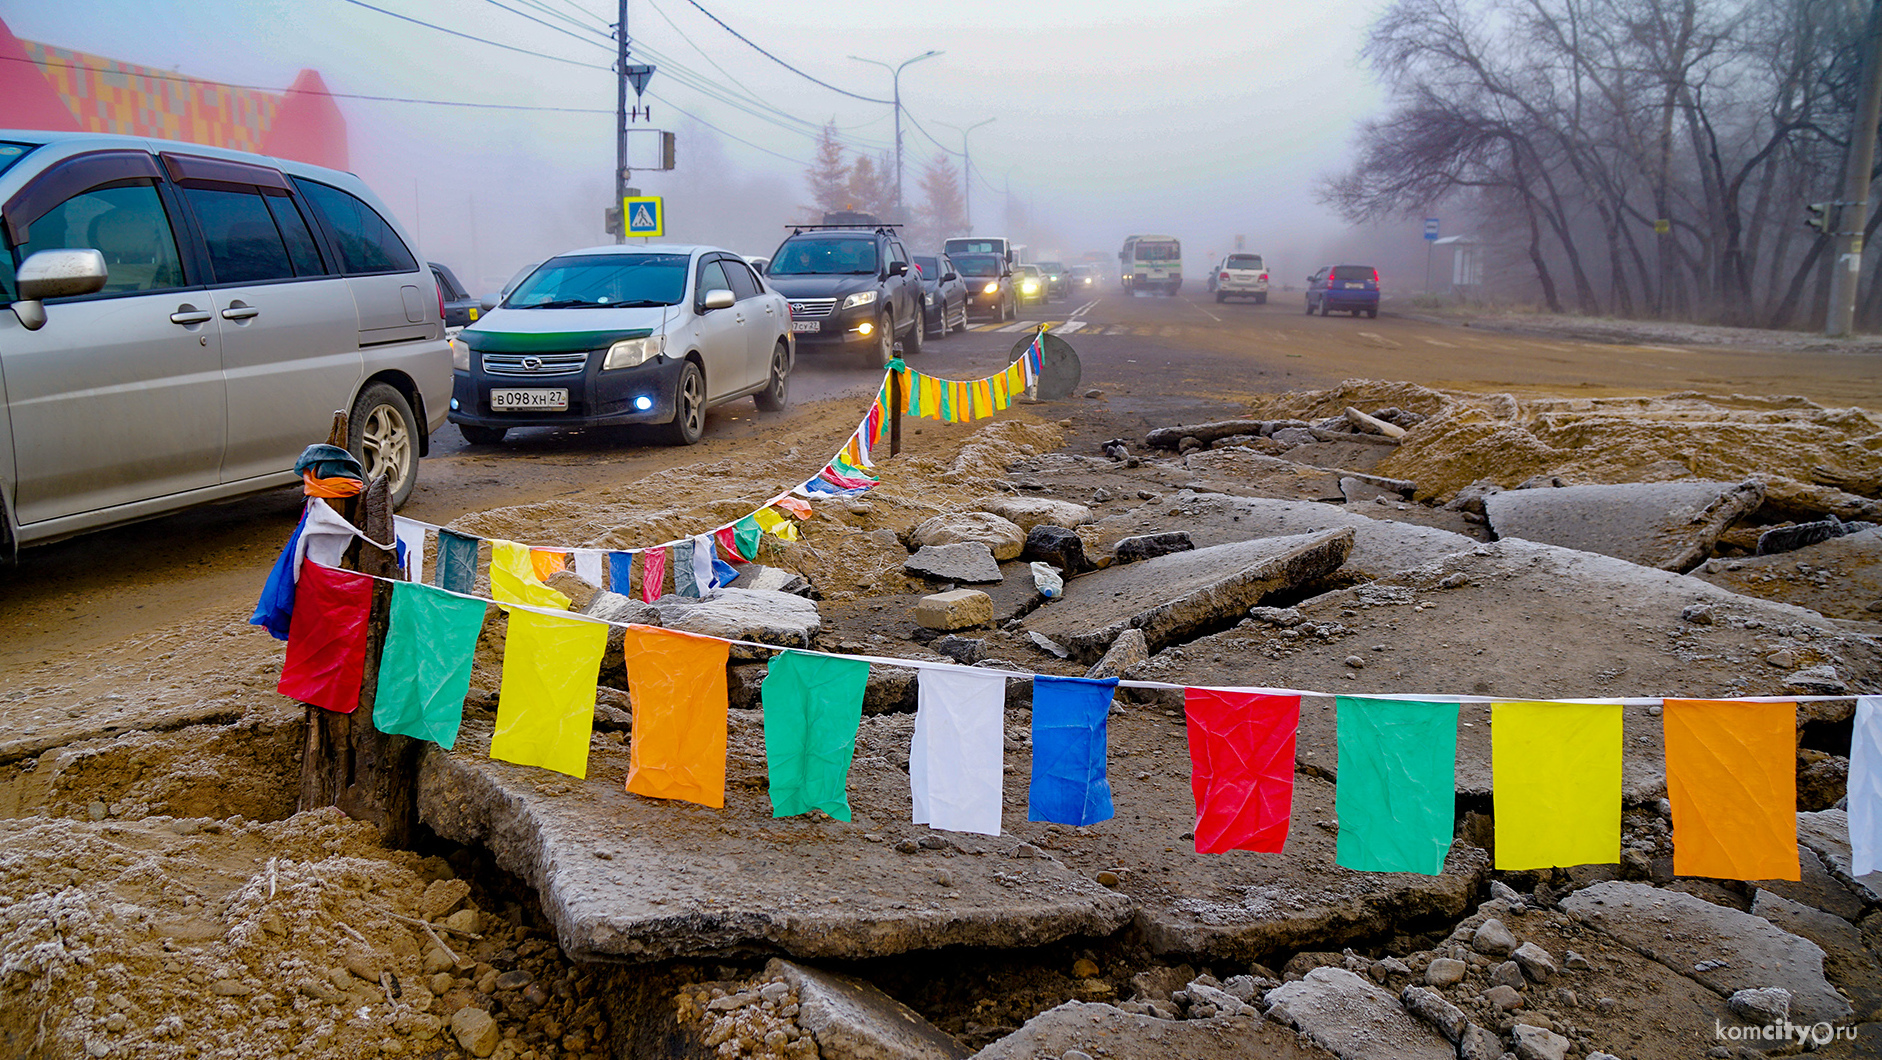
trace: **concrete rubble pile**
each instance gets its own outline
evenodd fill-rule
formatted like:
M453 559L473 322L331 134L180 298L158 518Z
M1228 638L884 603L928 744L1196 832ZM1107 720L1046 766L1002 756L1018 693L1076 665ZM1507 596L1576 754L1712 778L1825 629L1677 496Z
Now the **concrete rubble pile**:
M795 542L765 538L759 562L707 598L639 601L559 573L552 581L583 613L772 645L1008 669L1002 835L936 832L912 823L908 763L917 688L914 668L873 665L850 777L853 819L771 817L761 699L767 651L733 651L725 808L649 800L623 791L634 717L617 636L604 663L586 780L489 759L505 618L490 610L457 748L427 750L419 779L420 818L440 840L489 858L535 907L507 920L511 967L545 934L569 970L540 1000L485 946L446 962L419 945L418 966L438 964L415 1052L522 1060L578 1055L701 1057L1296 1057L1550 1060L1764 1055L1793 1048L1762 1036L1772 1024L1831 1025L1882 1042L1882 877L1851 876L1843 791L1852 705L1847 698L1799 705L1801 881L1735 882L1675 877L1658 707L1626 707L1621 861L1545 871L1494 871L1488 707L1460 711L1456 833L1440 875L1358 873L1336 865L1338 760L1331 698L1303 699L1287 853L1195 855L1187 730L1179 691L1123 689L1109 718L1109 772L1118 816L1088 828L1024 821L1032 759L1029 673L1172 683L1507 697L1829 695L1882 692L1882 530L1882 430L1867 414L1774 397L1519 400L1364 380L1260 401L1240 418L1171 426L1083 453L1063 452L1060 428L1019 418L968 431L950 454L884 461L881 486L862 497L822 502ZM762 497L729 466L663 473L720 501L658 511L627 496L492 512L460 521L471 532L618 547L674 536Z

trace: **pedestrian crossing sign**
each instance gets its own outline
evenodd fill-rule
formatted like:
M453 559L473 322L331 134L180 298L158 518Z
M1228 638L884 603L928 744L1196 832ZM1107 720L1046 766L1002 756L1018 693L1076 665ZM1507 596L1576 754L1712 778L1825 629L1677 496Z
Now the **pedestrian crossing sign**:
M622 215L625 219L625 235L631 237L664 237L664 213L662 196L641 197L624 197Z

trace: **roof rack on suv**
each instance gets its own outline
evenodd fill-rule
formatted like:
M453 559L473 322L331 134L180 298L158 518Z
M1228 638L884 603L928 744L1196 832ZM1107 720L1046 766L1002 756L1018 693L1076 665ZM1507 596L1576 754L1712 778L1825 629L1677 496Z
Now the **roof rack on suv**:
M894 235L892 230L905 226L901 223L877 223L873 225L845 224L788 224L784 226L792 231L792 235L808 231L843 230L852 231L870 229L884 235Z

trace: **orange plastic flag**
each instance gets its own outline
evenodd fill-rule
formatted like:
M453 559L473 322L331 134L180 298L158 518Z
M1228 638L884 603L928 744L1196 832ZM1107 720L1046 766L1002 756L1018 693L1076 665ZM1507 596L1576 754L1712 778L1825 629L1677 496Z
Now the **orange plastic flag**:
M798 519L807 520L813 518L814 512L810 504L805 499L787 494L783 494L773 500L770 504L788 512Z
M567 554L554 550L530 549L530 559L533 572L538 580L544 580L566 568Z
M1668 699L1664 704L1663 717L1668 794L1672 809L1674 874L1743 880L1800 879L1796 818L1796 704L1788 702L1762 703Z
M634 717L626 791L645 796L689 801L714 808L724 805L728 712L726 668L730 645L725 641L643 625L627 626L623 647Z

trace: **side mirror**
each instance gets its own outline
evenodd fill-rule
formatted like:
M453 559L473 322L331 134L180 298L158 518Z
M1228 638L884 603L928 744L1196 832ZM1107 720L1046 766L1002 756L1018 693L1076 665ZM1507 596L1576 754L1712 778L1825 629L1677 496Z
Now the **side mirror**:
M488 313L497 308L500 303L500 299L495 296L486 296L480 300L480 308L483 313Z
M952 282L960 278L957 273L950 271L941 276L940 282Z
M908 270L908 265L904 262L892 262L889 267L889 276L902 276L907 274Z
M94 248L63 248L37 252L21 263L16 275L19 297L12 305L15 316L26 329L36 331L46 325L47 317L43 301L49 298L73 297L94 293L102 289L108 278L108 269L102 254Z
M736 297L732 291L725 289L714 289L706 293L703 302L704 309L710 311L730 308L736 303Z

